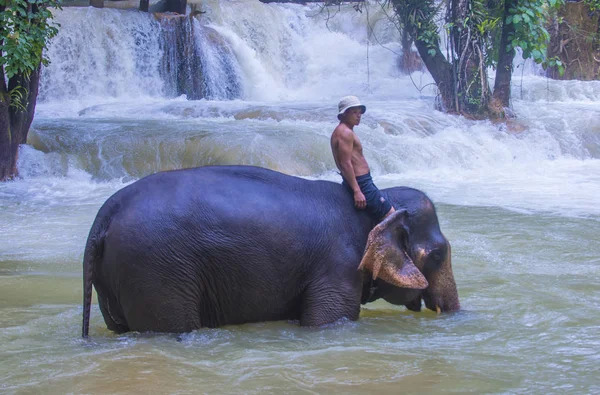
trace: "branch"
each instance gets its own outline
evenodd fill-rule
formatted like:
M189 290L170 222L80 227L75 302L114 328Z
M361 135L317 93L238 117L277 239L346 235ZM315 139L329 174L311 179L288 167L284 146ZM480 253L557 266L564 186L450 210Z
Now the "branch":
M486 102L485 98L487 93L487 85L485 79L485 75L484 70L485 72L483 61L483 55L481 49L479 45L477 45L473 46L477 49L479 60L479 71L480 75L481 91L481 102L482 104Z
M466 44L460 56L459 61L458 67L459 73L462 68L462 66L464 62L465 55L468 49L470 41L471 29L469 28L471 27L467 28L467 38L465 41ZM458 42L460 42L460 38L457 38Z

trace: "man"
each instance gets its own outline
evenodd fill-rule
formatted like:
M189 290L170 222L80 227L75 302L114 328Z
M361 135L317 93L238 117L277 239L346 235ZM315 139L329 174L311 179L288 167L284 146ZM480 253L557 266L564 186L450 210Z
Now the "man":
M342 99L338 106L338 118L340 122L333 132L331 138L331 147L336 164L343 178L343 183L353 194L356 209L366 210L376 221L380 221L394 212L394 208L374 184L370 175L370 170L362 151L362 144L353 130L354 126L359 125L362 114L366 112L366 107L362 105L356 96L347 96Z

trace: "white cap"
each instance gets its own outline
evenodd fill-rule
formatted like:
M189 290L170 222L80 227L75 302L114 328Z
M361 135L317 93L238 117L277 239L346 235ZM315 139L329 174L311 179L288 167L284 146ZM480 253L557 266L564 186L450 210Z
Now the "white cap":
M363 114L366 112L366 106L365 106L361 104L359 99L355 96L347 96L343 98L342 98L338 105L339 112L338 115L340 115L344 114L347 109L355 107L360 107Z

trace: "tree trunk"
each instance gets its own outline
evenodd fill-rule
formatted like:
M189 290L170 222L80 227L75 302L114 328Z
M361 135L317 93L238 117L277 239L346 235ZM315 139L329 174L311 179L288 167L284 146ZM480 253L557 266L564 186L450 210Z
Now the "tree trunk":
M26 143L29 129L33 120L38 92L40 73L40 64L28 78L21 74L15 76L9 80L7 87L4 82L4 75L0 76L0 181L8 180L18 175L16 164L17 162L19 145ZM10 92L16 89L26 91L27 95L22 104L24 108L11 103Z
M463 29L466 29L466 25L465 21L469 13L469 0L452 0L451 2L450 15L453 25L451 29L451 39L455 49L459 50L468 46L467 45L469 40L468 34L464 34Z
M14 141L18 144L25 144L27 140L27 135L34 116L39 87L40 69L41 65L37 65L39 66L32 72L28 78L22 75L14 76L9 82L9 91L17 87L22 87L26 89L28 94L27 93L25 111L22 111L17 108L11 108L10 114L11 130L13 131Z
M402 44L402 54L399 61L399 67L402 72L409 74L416 71L423 69L423 63L418 53L413 51L412 48L413 41L406 29L404 29L402 33L401 46Z
M143 12L148 12L149 8L149 0L140 0L139 6L139 10Z
M4 89L0 93L0 181L4 181L13 177L16 173L16 155L13 151L12 138L10 124L9 106L10 104L9 96ZM0 84L2 86L4 82L2 77Z
M551 67L547 70L547 74L550 78L567 80L574 79L587 81L600 79L600 12L591 10L588 4L584 2L567 2L561 6L558 16L558 20L554 21L551 31L551 37L548 49L548 57L558 57L564 66L564 75L560 75L559 70L555 67Z
M104 8L104 0L90 0L90 6L97 8Z
M416 38L415 44L420 55L427 69L432 76L440 92L441 100L441 110L448 112L459 112L455 102L455 93L453 79L453 73L451 65L442 54L441 50L438 45L435 49L435 55L432 55L429 50L428 44Z
M4 67L0 64L0 181L4 181L13 177L16 172L16 160L12 148L12 137L10 121L10 96L7 88L4 71ZM0 12L5 11L5 5L0 3ZM0 37L0 47L2 47L4 42Z
M447 21L451 23L449 42L450 54L448 60L442 53L436 21L438 6L433 0L424 1L412 0L393 0L395 11L399 18L402 26L408 31L416 46L422 60L435 81L440 93L441 99L439 104L442 110L474 117L481 118L488 115L488 105L491 95L487 78L487 72L484 58L483 39L474 24L472 17L475 13L472 0L451 0L447 14Z
M488 105L491 97L481 41L475 27L471 26L471 0L452 0L450 14L453 25L450 34L455 57L453 62L454 68L454 77L456 81L457 102L460 113L480 117L488 111Z
M440 99L439 106L442 111L453 112L457 111L454 101L455 93L453 79L452 66L443 55L439 43L439 37L436 33L432 35L423 34L426 30L432 31L438 29L434 21L436 16L437 9L432 0L426 1L414 0L410 1L400 0L392 0L395 12L398 17L403 28L404 42L409 42L413 40L423 63L434 79L440 93Z
M514 25L503 23L499 52L499 57L496 74L493 97L488 107L491 113L498 117L502 118L506 117L506 110L509 106L511 91L512 66L515 55L515 49L507 50L510 35L514 33ZM504 5L504 22L509 14L509 10L511 6L516 6L519 0L505 0Z

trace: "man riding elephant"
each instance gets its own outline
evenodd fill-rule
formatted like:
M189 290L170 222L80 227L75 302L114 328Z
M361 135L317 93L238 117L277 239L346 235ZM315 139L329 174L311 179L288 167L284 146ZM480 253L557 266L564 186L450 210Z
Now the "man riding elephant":
M369 166L363 154L362 144L354 131L354 127L360 124L361 117L366 111L366 106L362 105L356 96L347 96L340 101L338 107L338 120L340 121L331 136L331 147L335 162L343 178L343 183L352 193L356 209L366 210L376 221L380 220L392 214L395 209L374 184L370 174Z

